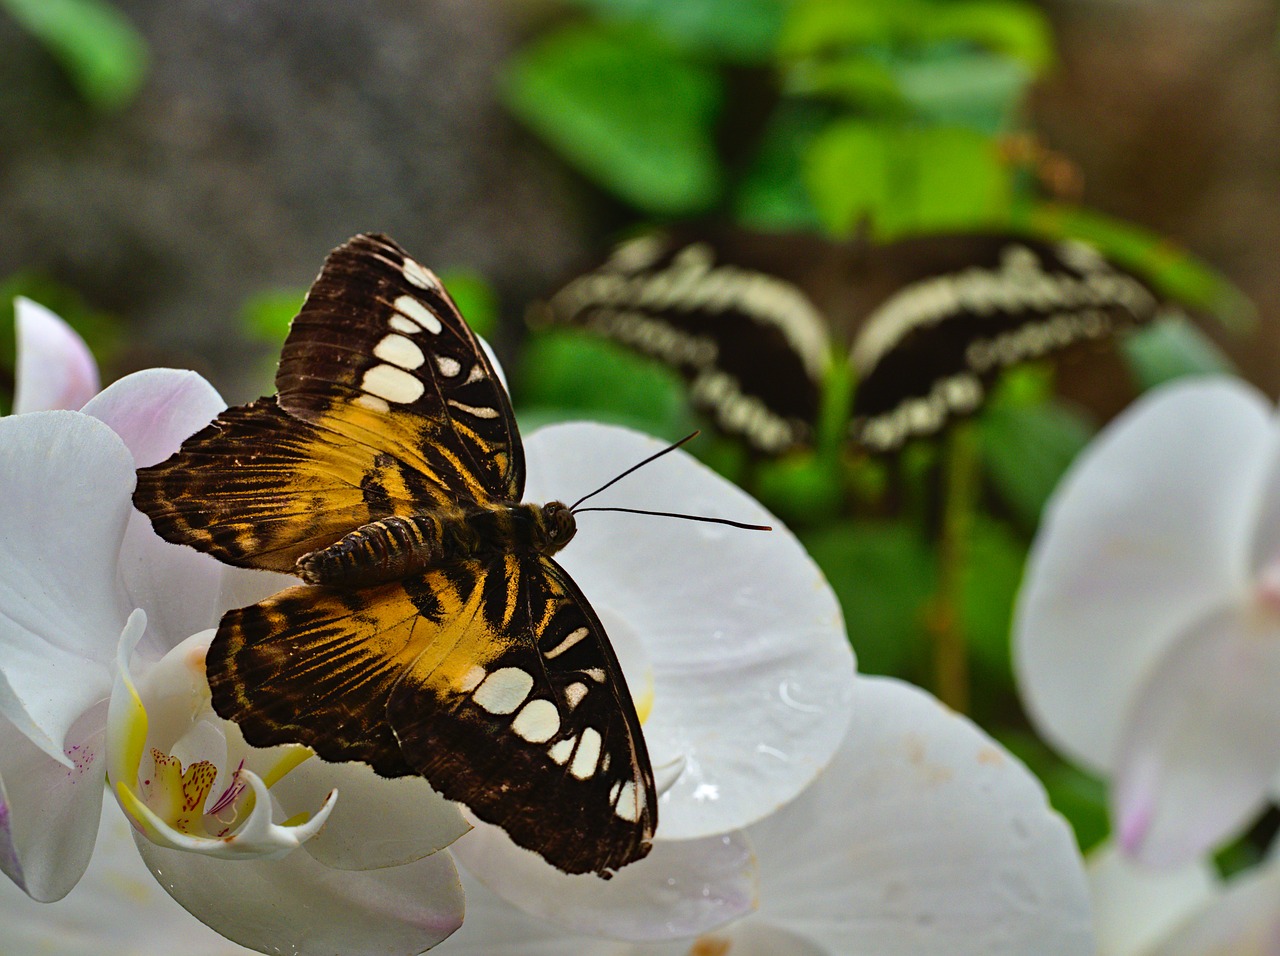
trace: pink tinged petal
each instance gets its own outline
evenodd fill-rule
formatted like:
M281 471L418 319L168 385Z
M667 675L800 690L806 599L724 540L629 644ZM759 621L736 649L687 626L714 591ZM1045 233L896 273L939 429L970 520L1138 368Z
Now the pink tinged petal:
M681 451L658 460L587 503L689 513L773 526L769 533L659 517L592 513L579 516L577 537L558 557L607 624L618 622L640 639L648 665L640 671L626 655L621 659L633 697L653 696L644 731L653 765L683 768L660 802L658 839L689 839L724 832L755 822L801 792L829 760L844 733L852 705L854 662L835 595L791 532L750 497ZM540 429L525 442L529 469L526 499L574 501L662 447L656 440L618 427L579 423Z
M462 923L464 904L456 870L448 853L437 853L407 865L368 871L337 870L325 866L303 851L272 860L228 861L164 848L135 836L141 857L163 887L186 909L210 927L239 944L264 953L286 953L297 956L416 956L449 936Z
M213 386L195 372L161 368L153 368L130 374L109 386L85 405L82 411L104 422L123 439L133 456L138 467L147 467L163 461L175 453L184 440L210 423L227 406Z
M0 880L0 925L3 929L3 951L8 955L45 953L60 956L97 956L127 953L134 956L226 956L249 956L252 952L219 936L184 910L159 887L142 862L130 834L130 829L111 800L102 822L87 872L66 899L52 905L35 902Z
M1263 809L1280 757L1280 618L1258 605L1242 603L1215 610L1185 632L1144 681L1122 738L1112 798L1118 841L1126 853L1151 865L1168 866L1194 859L1238 833Z
M1142 956L1273 956L1280 951L1280 869L1273 861L1233 878L1219 898L1206 904L1170 932L1161 944L1146 952Z
M194 632L216 625L225 607L219 601L224 566L211 557L188 547L168 543L155 534L147 517L140 512L133 511L120 555L120 578L131 605L148 609L149 630L143 644L144 652L154 660ZM153 465L175 453L183 440L202 428L226 406L214 388L196 373L166 369L150 369L129 375L112 384L82 409L107 424L126 442L138 467Z
M1014 953L1093 954L1089 900L1083 867L1070 829L1048 806L1042 786L1023 766L968 720L949 711L924 692L891 678L859 678L851 732L826 773L795 801L747 831L759 851L761 878L759 921L802 937L832 953L874 956Z
M1090 854L1087 862L1099 956L1149 956L1154 945L1169 934L1176 926L1219 895L1218 881L1212 865L1202 859L1175 869L1157 870L1137 865L1128 860L1112 845L1108 844Z
M94 708L72 727L66 739L68 766L50 757L0 717L0 867L20 889L36 900L47 902L63 898L76 884L88 864L94 844L102 801L103 708Z
M1121 724L1145 675L1180 630L1224 596L1247 586L1250 539L1273 443L1270 409L1257 391L1234 380L1199 380L1155 390L1122 414L1076 462L1053 497L1031 553L1015 619L1015 662L1024 701L1043 734L1072 757L1100 773L1113 769Z
M17 363L13 412L22 413L58 409L78 409L97 392L99 385L97 366L88 348L78 334L50 310L29 299L17 297L14 302L17 336Z
M286 806L313 807L319 805L330 791L336 790L340 796L323 830L305 844L306 851L322 863L335 868L361 870L406 864L449 846L470 829L457 804L444 799L421 778L411 777L392 779L380 777L368 766L360 763L331 764L314 757L297 766L272 787L274 795Z
M110 690L109 662L127 612L116 584L116 561L130 512L134 475L133 461L123 443L108 427L88 416L69 411L46 411L0 419L0 599L0 711L52 757L62 760L66 730L94 703L105 698Z
M570 876L556 870L533 853L515 846L501 829L479 823L474 830L453 844L452 851L458 861L488 888L527 913L578 933L632 941L658 941L696 936L718 928L751 911L756 906L758 877L753 850L742 832L695 840L657 842L648 857L622 868L607 882L591 874Z

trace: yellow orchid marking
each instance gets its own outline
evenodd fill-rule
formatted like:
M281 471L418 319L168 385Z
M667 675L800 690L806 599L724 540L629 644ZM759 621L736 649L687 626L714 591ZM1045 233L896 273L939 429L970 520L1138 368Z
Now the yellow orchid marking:
M108 778L113 792L135 827L158 845L221 856L276 856L287 852L316 833L327 817L336 796L332 791L317 813L296 813L283 823L271 822L272 803L267 790L313 754L304 747L286 747L261 777L241 765L231 768L223 791L209 802L220 771L211 760L198 760L185 767L179 757L148 745L150 717L129 671L129 658L145 626L145 617L136 611L120 641L116 682L108 712ZM203 655L188 652L182 667L165 672L169 701L186 686L192 705L179 720L215 721L203 676ZM165 727L165 731L182 738L182 728ZM149 752L149 773L144 773L144 752Z

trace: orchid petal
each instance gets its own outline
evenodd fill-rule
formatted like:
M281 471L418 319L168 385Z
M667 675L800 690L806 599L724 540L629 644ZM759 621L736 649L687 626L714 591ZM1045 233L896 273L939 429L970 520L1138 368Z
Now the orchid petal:
M236 784L248 788L252 803L239 797L228 812L230 821L218 832L205 835L193 821L216 813L205 808L215 778L210 771L201 788L193 785L178 760L168 754L168 742L181 734L172 720L162 722L154 735L149 735L150 719L144 700L130 674L130 659L145 626L145 615L136 610L120 640L115 684L108 711L108 774L114 795L137 829L155 844L220 859L270 858L285 855L313 836L322 827L337 798L332 790L314 815L304 813L281 824L273 822L273 801L268 787L259 774L246 767L238 768ZM204 656L212 632L206 632L180 644L148 673L149 698L159 700L164 711L187 709L186 720L178 722L183 730L208 708L208 690L203 680ZM144 753L151 743L154 766L151 785L141 780ZM158 779L169 768L171 779ZM205 764L211 771L215 764L206 760Z
M852 728L825 774L787 807L748 830L761 860L761 907L754 918L807 939L834 954L961 956L994 953L1092 954L1088 888L1070 828L1048 807L1042 786L1023 766L968 720L949 711L921 690L893 679L859 677Z
M66 739L68 765L53 759L0 717L0 869L33 899L45 902L61 899L73 888L89 863L101 808L104 707L93 708L71 727Z
M716 834L752 823L802 791L828 761L844 733L852 704L854 661L834 594L794 536L758 503L683 452L673 452L589 503L712 516L773 526L771 533L631 514L582 514L576 539L557 558L572 575L612 633L630 689L648 715L643 729L654 767L683 761L684 770L660 800L658 839L688 839ZM583 496L662 447L656 440L619 427L577 423L539 429L526 443L528 474L526 496L531 500ZM625 630L634 633L649 665L639 668L619 646Z
M7 955L44 953L62 956L101 956L106 953L134 956L172 956L179 948L183 956L251 956L251 951L223 938L186 912L161 889L143 864L126 823L111 800L99 787L94 791L110 802L103 819L87 872L67 898L53 905L37 903L0 881L0 924L3 928L4 950Z
M531 914L580 933L637 941L657 941L695 936L719 927L751 911L756 903L757 870L751 844L741 832L687 841L657 841L647 857L619 869L607 882L592 874L570 875L560 872L533 853L516 846L500 828L478 823L475 829L454 843L451 852L475 877L512 904Z
M1218 882L1212 866L1204 860L1198 860L1175 869L1155 870L1136 865L1124 857L1114 845L1108 844L1090 853L1087 864L1098 944L1098 956L1149 956L1152 947L1182 921L1219 895Z
M85 404L82 411L102 421L120 436L132 454L137 467L148 467L163 461L175 453L184 440L209 424L226 406L216 389L196 372L161 368L152 368L130 374L112 384Z
M119 566L120 581L131 606L147 608L149 627L143 646L150 659L158 659L179 641L193 633L215 625L226 607L218 601L223 564L191 547L167 543L154 532L148 517L136 510L132 513L121 550ZM182 441L204 426L225 407L217 391L196 373L165 369L149 369L121 378L90 401L82 410L110 426L128 446L138 467L153 465L177 451Z
M16 382L13 411L19 413L59 409L77 410L94 395L100 385L97 366L88 348L78 334L60 318L44 306L23 297L16 297L14 302L17 342Z
M437 853L406 865L367 871L332 870L304 852L295 852L279 859L261 859L232 862L161 847L135 835L139 853L162 886L185 908L210 927L242 945L266 953L288 952L292 956L415 956L449 936L462 923L464 904L456 869L448 853Z
M1186 630L1144 681L1122 737L1112 800L1118 839L1124 851L1151 865L1172 866L1208 852L1241 829L1263 809L1280 757L1280 619L1262 606L1240 602L1217 609Z
M1031 554L1015 620L1015 661L1025 702L1042 733L1064 751L1094 770L1106 772L1114 765L1119 729L1140 682L1177 632L1226 593L1246 587L1249 541L1270 454L1270 411L1257 391L1234 380L1198 380L1158 389L1133 405L1079 458L1053 496Z
M407 777L392 779L380 777L367 765L359 763L333 764L313 757L292 770L271 788L278 799L288 805L315 806L334 788L341 796L322 831L306 843L306 850L321 863L340 869L364 870L406 864L450 845L470 829L457 804L444 799L423 778Z
M1162 943L1143 955L1148 956L1273 956L1280 950L1280 868L1273 861L1232 879L1218 899L1207 904L1171 932Z
M52 758L66 762L62 745L68 729L88 707L107 696L110 686L108 663L126 614L115 584L115 566L129 514L134 477L133 461L121 440L104 424L74 411L46 411L4 418L0 427L0 547L0 639L1 713L12 721Z

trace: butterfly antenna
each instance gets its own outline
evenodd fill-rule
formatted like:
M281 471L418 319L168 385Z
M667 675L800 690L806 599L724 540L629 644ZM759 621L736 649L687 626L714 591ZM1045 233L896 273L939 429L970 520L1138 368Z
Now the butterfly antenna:
M568 509L572 513L597 512L608 511L678 518L709 523L723 524L747 530L772 530L770 526L748 524L727 519L668 512L643 510L621 507L603 507L583 508L579 507L583 502L605 490L631 473L682 446L699 435L701 431L695 431L684 438L666 447L627 469L600 487L579 499Z
M709 523L723 524L742 529L751 530L772 531L771 526L749 524L728 519L658 511L651 511L621 507L594 507L581 509L575 513L596 512L604 512L608 511L678 518Z
M582 497L569 508L569 512L575 512L581 503L602 492L625 477L642 467L682 446L699 435L701 431L695 431L684 438L668 446L627 469L597 489Z

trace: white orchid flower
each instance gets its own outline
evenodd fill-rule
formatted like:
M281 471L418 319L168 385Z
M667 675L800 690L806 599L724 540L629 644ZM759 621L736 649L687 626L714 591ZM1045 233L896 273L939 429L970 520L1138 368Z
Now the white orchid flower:
M1112 818L1120 850L1150 865L1173 866L1193 861L1244 830L1270 800L1280 763L1280 426L1271 403L1250 386L1230 378L1181 381L1148 394L1108 427L1074 465L1054 495L1030 559L1016 617L1015 654L1020 687L1030 713L1045 737L1082 765L1112 779Z

